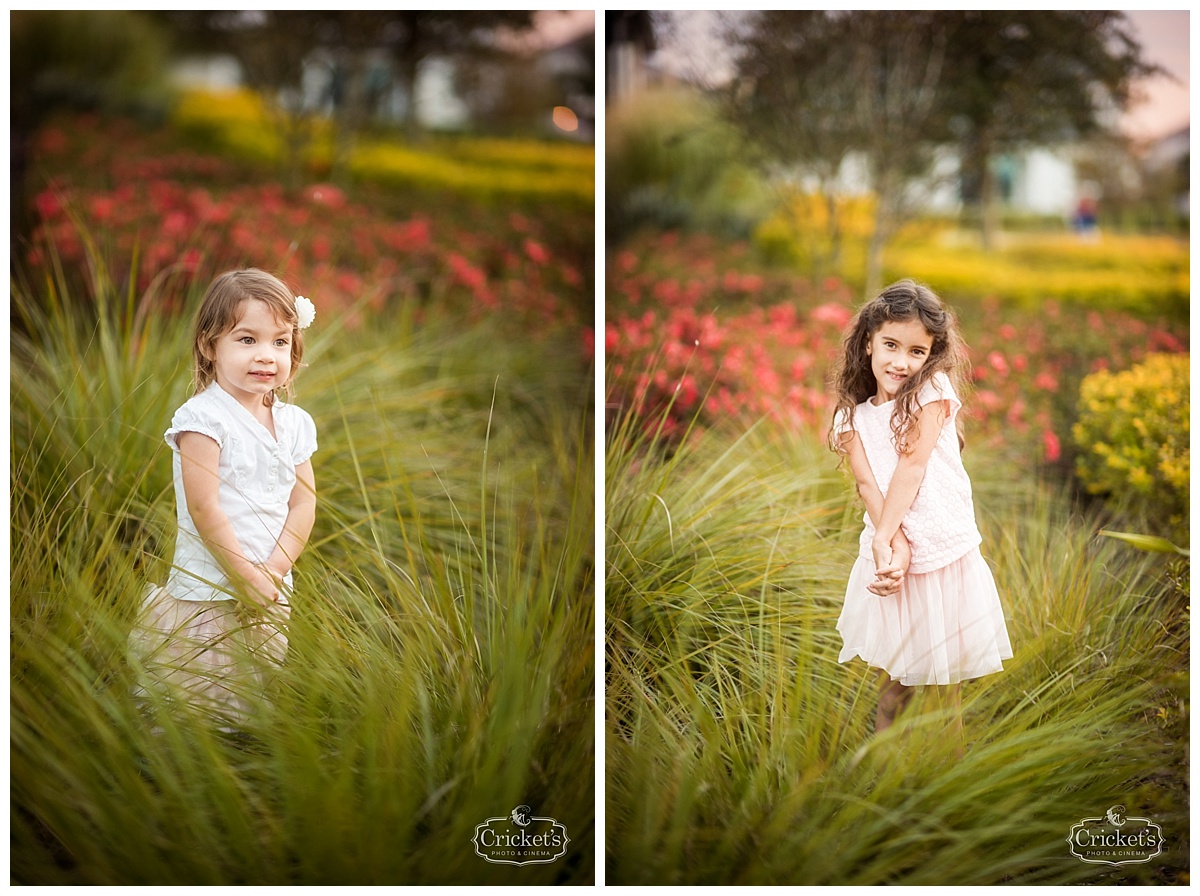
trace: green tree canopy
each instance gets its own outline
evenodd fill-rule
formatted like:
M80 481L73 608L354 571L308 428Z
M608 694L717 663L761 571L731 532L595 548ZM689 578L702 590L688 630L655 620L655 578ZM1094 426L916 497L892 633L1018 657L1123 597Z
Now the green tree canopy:
M953 11L938 13L952 28L943 103L962 149L965 201L980 206L986 244L991 244L995 190L990 164L995 155L1027 145L1063 142L1086 136L1115 123L1115 114L1128 103L1133 81L1159 70L1145 61L1125 14L1115 11L1072 10L1068 11Z
M947 26L937 13L913 11L834 12L774 11L753 14L744 27L731 35L736 51L736 76L728 92L726 109L763 161L814 176L829 201L831 228L838 227L833 194L841 165L852 152L863 157L877 198L874 232L868 254L867 289L880 285L883 243L912 209L907 184L929 171L946 123L940 100L947 47ZM839 239L836 229L831 235L835 248Z
M1084 136L1108 126L1127 102L1134 79L1158 71L1144 60L1124 14L1113 11L775 11L747 14L727 35L736 53L736 75L726 97L729 116L745 134L758 157L782 169L815 178L826 193L850 154L863 158L878 201L875 232L868 255L868 289L878 284L883 244L912 209L909 185L928 173L937 148L956 145L960 149L963 199L982 206L985 225L991 221L995 193L989 167L997 154L1032 143L1055 143Z

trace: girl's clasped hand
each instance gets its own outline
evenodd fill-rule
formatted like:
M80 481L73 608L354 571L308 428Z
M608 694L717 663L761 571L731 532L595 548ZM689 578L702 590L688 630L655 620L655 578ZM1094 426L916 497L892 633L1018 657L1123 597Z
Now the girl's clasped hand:
M902 534L890 544L878 549L873 545L873 560L876 568L874 581L867 586L867 590L883 598L898 593L911 560L911 547Z

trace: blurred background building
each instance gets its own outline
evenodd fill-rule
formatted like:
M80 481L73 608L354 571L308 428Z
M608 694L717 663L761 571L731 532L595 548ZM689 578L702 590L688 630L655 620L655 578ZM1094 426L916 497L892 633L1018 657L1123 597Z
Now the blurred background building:
M532 129L583 141L593 140L595 113L594 67L594 12L542 10L489 21L473 21L463 12L463 31L452 34L454 12L381 14L357 40L357 51L349 55L345 41L314 41L302 59L300 106L331 116L344 99L352 78L360 78L375 121L392 125L414 123L420 128L443 131L504 130ZM173 64L173 78L180 86L229 91L249 83L245 55L197 43ZM399 51L406 33L428 33L413 51L411 81ZM567 106L575 116L576 126L568 130L555 123L548 111L556 106ZM437 18L432 27L416 24L418 14Z

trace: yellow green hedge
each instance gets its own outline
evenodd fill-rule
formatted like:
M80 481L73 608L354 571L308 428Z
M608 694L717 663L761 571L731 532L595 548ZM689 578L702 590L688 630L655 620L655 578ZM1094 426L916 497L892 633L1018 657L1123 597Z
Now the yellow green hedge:
M476 196L567 200L590 204L594 196L594 150L593 146L545 141L456 138L433 138L415 148L398 141L360 140L348 163L352 176L369 181L423 189L456 191ZM247 158L273 163L283 157L282 123L258 94L245 89L218 93L193 90L182 93L173 112L173 122L182 129ZM302 122L312 140L307 155L314 164L330 164L332 131L328 120L313 118Z
M885 247L883 261L885 281L908 277L928 283L951 302L966 297L992 296L1033 309L1049 300L1183 320L1187 319L1190 293L1190 259L1187 241L1165 236L1133 236L1105 233L1090 243L1068 232L1002 234L997 248L984 252L976 233L954 229L932 221L920 220L909 224ZM755 231L755 244L768 259L811 274L816 264L827 258L831 244L827 232L828 213L823 201L813 195L795 195ZM839 275L854 286L862 286L868 242L873 225L874 203L872 197L840 198L837 209L843 233L840 267L819 273Z
M990 251L945 240L898 241L885 252L885 268L893 277L906 276L935 285L941 295L993 295L1034 309L1049 299L1148 315L1187 316L1190 285L1190 263L1187 242L1168 237L1105 234L1096 243L1084 243L1071 234L1008 234L998 249Z
M528 198L567 198L591 203L594 193L594 167L506 167L494 156L481 162L464 161L449 154L412 149L396 143L375 141L360 143L350 160L350 171L357 178L423 188L442 188L473 195L493 196L512 195Z

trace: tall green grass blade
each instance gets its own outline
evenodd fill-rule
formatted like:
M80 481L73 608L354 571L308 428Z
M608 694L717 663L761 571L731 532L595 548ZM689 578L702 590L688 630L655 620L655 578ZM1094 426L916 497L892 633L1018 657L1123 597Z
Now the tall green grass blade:
M606 669L607 879L614 884L992 885L1175 881L1187 872L1186 748L1187 616L1145 558L1093 537L1097 521L1076 515L1067 498L1034 482L994 481L985 456L968 455L985 549L1001 591L1016 655L1003 672L963 685L962 713L967 744L960 757L951 731L953 713L924 693L887 733L871 733L879 677L860 663L839 664L835 625L862 521L849 484L817 437L754 426L738 434L709 431L668 452L621 421L608 436L606 459ZM1146 866L1087 865L1070 854L1066 840L1072 824L1117 804L1136 805L1170 831L1171 853Z
M356 333L328 321L309 343L296 399L318 422L318 523L298 567L289 654L271 701L260 702L246 740L232 741L187 707L135 702L126 639L147 582L163 582L171 554L174 520L169 451L161 435L189 391L190 328L155 311L153 295L119 295L98 266L94 308L73 302L66 278L13 286L11 469L11 880L21 884L215 884L591 883L593 876L593 548L591 412L578 359L548 343L536 360L495 321L468 328L431 312L420 327L403 307ZM523 803L564 823L571 840L566 857L553 864L516 867L486 863L473 852L474 827Z

